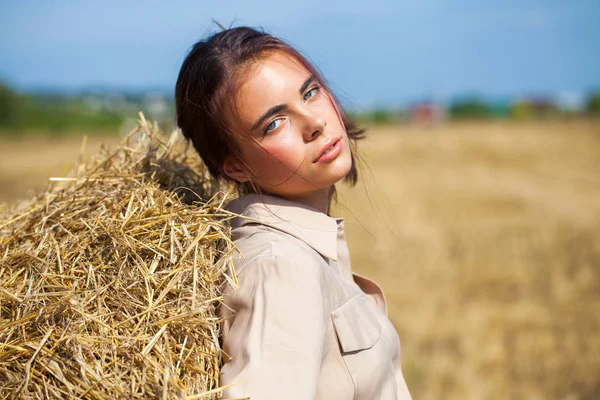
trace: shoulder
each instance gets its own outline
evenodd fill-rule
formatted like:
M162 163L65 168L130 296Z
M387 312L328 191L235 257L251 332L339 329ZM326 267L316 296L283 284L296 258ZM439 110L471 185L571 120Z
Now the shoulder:
M265 225L256 224L235 228L232 232L232 237L236 250L233 261L238 275L242 275L248 267L259 264L264 266L270 264L280 265L284 264L291 268L295 265L301 265L308 269L311 266L322 268L326 262L323 257L303 241L291 235Z
M280 307L287 307L291 301L296 309L302 306L296 303L301 299L306 299L308 293L316 302L325 302L331 283L331 278L327 272L327 268L316 258L297 244L296 252L285 254L281 251L274 251L270 248L247 260L238 259L234 264L238 284L236 288L230 288L224 294L226 301L236 309L240 308L244 304L248 306L258 300L262 305L266 302L272 305L279 304ZM265 238L269 237L269 233L262 233L258 236ZM285 248L292 249L292 245L284 244Z

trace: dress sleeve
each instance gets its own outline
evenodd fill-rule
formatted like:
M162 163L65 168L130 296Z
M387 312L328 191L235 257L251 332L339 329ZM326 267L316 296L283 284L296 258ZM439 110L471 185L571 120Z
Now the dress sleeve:
M221 368L221 386L234 384L224 390L224 398L239 398L250 397L254 400L273 399L307 400L315 398L328 314L325 309L323 269L318 264L308 263L302 265L287 258L268 256L253 260L245 268L239 279L239 287L225 303L236 312L223 341L223 349L230 358Z

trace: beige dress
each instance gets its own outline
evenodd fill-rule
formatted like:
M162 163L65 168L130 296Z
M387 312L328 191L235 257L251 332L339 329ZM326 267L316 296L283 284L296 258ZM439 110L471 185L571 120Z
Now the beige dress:
M249 194L231 202L227 209L245 217L232 220L232 237L239 251L234 258L240 289L226 291L222 316L226 318L223 324L223 349L228 356L221 370L221 385L235 384L224 390L224 398L279 399L297 400L304 399L386 399L411 399L401 371L399 338L387 315L386 300L380 287L370 279L352 273L342 218L332 218L319 211L292 201L265 195Z

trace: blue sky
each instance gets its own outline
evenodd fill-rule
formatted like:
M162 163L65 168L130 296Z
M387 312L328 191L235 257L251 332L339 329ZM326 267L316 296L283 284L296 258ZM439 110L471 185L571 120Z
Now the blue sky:
M360 108L375 105L395 105L433 97L442 99L475 94L497 97L553 94L567 98L600 87L600 0L499 1L481 0L453 1L449 0L291 1L129 1L3 0L0 4L0 78L23 90L39 88L77 89L91 87L142 89L150 87L171 90L186 52L195 41L216 30L212 18L224 25L245 25L261 27L293 44L315 62L345 103Z

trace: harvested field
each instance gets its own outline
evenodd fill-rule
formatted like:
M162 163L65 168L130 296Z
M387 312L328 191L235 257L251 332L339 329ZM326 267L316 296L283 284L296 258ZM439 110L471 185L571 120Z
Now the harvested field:
M600 121L591 121L451 124L432 128L404 127L376 127L359 147L367 165L356 189L340 188L337 214L345 217L354 270L376 279L386 291L391 318L402 339L404 375L415 399L590 399L600 398ZM13 202L26 196L33 187L43 188L45 177L60 174L66 160L75 160L81 140L55 142L38 140L0 143L0 200Z
M404 374L415 399L600 399L600 122L546 123L500 123L451 125L432 129L418 128L375 130L361 148L370 171L363 175L363 186L340 192L340 213L348 219L348 235L354 270L370 275L382 284L390 304L390 316L402 339Z

